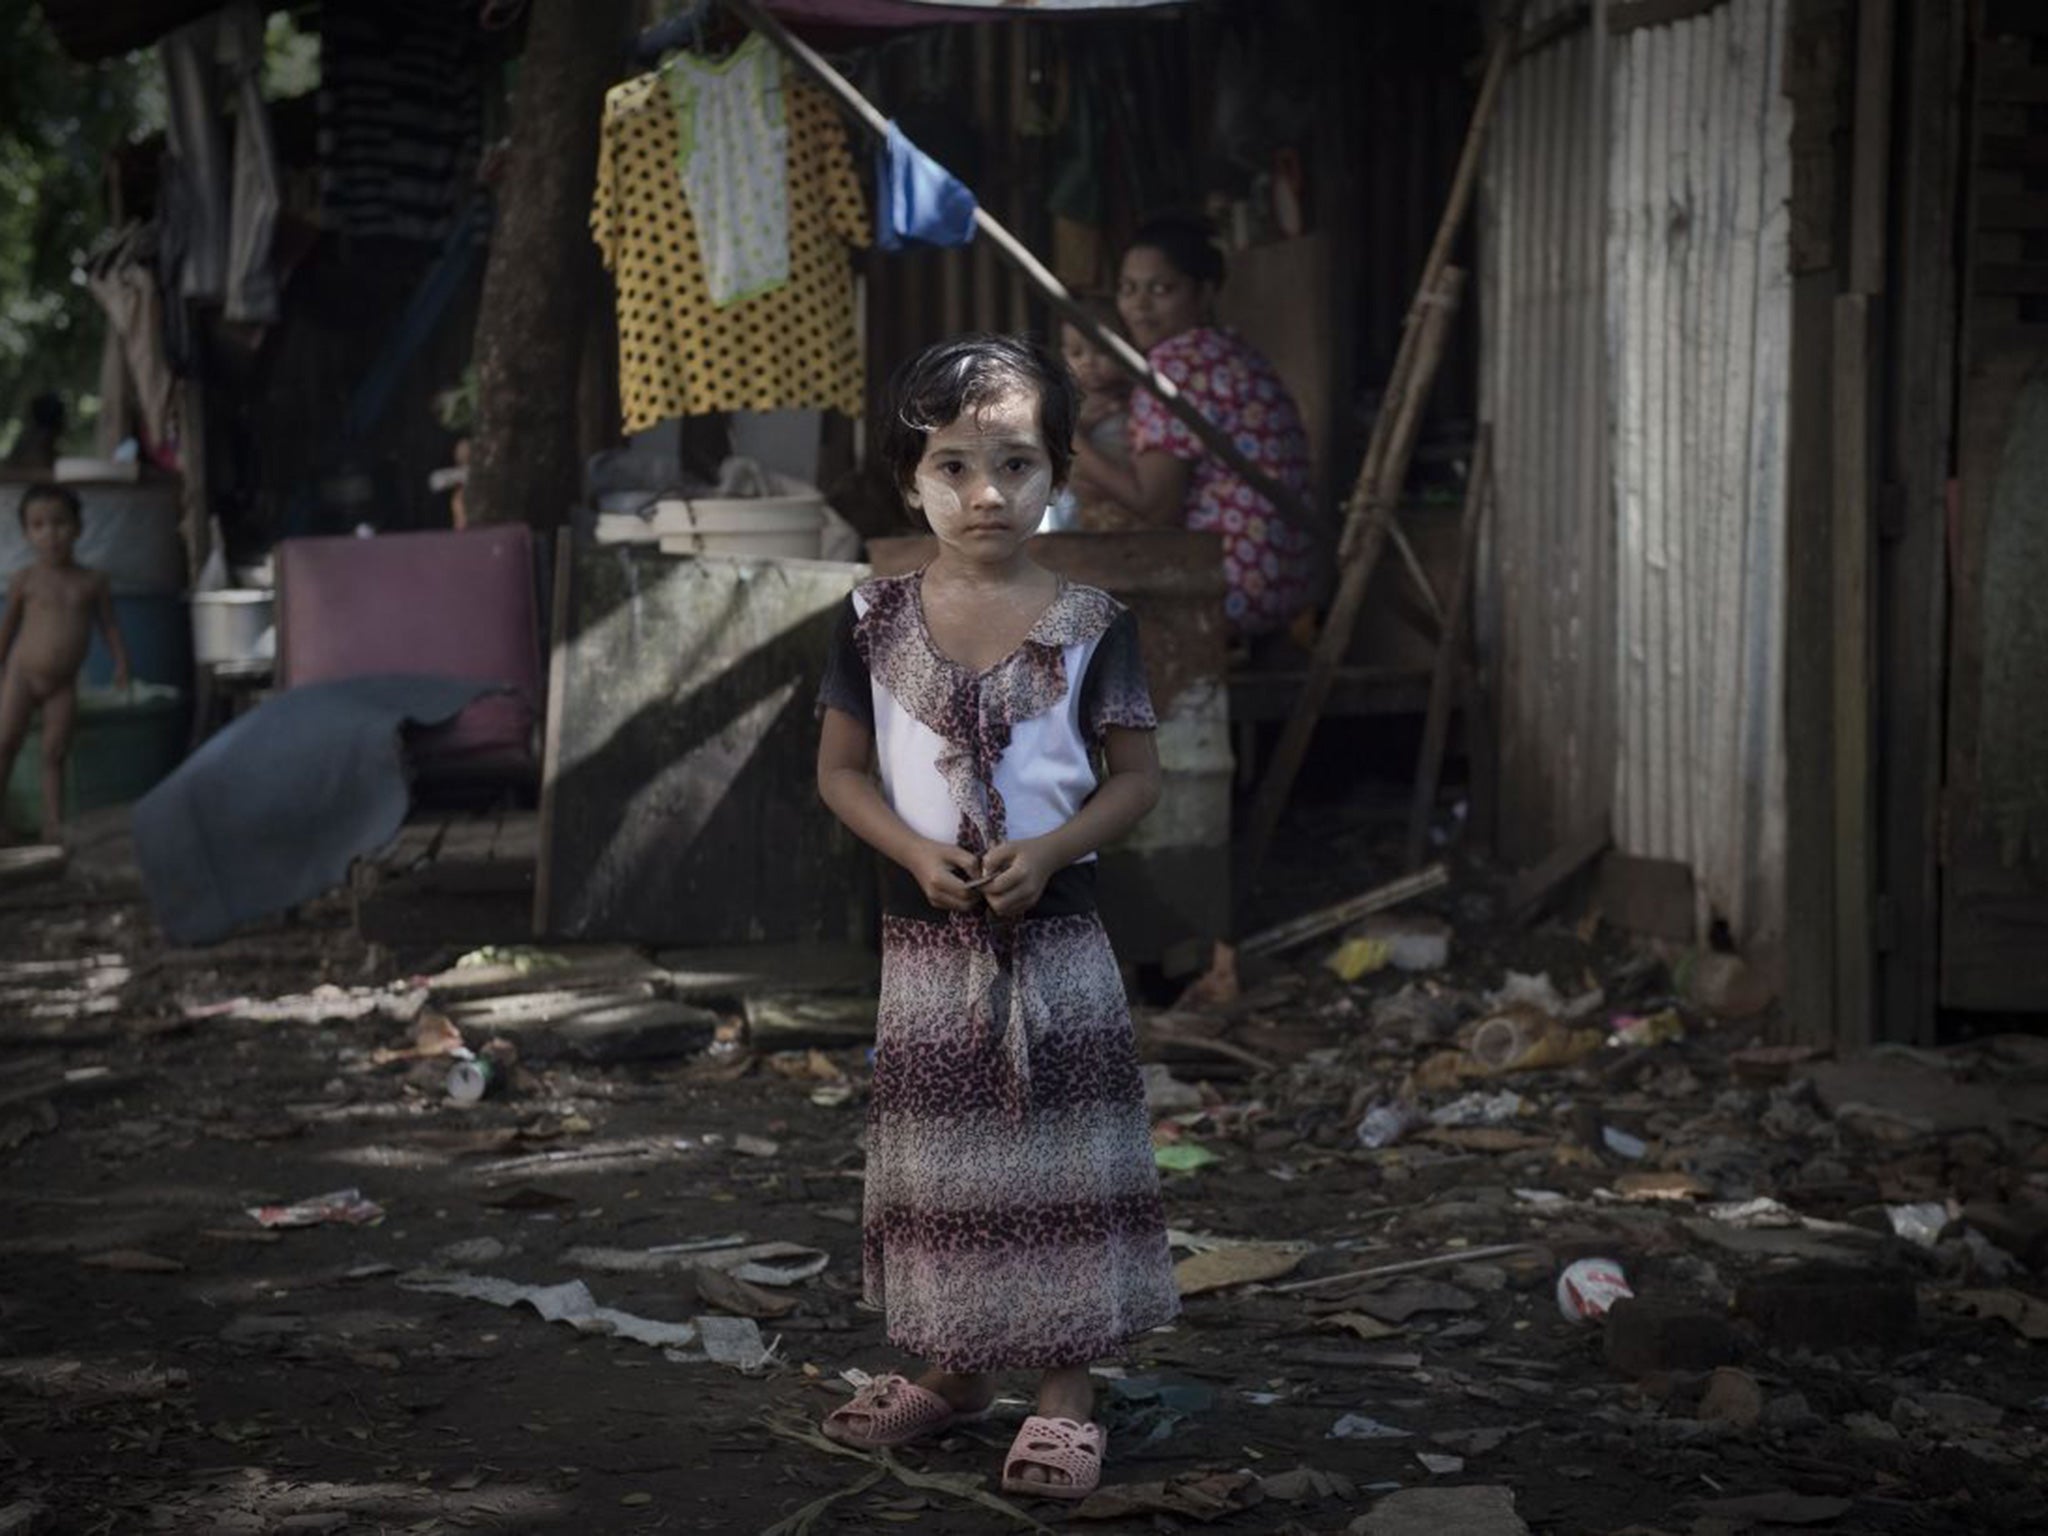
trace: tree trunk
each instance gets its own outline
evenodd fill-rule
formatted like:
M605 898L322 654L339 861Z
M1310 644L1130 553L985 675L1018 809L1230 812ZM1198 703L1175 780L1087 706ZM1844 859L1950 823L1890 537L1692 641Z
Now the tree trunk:
M605 90L617 76L632 0L533 0L511 111L512 147L497 186L497 206L474 345L479 412L465 500L471 522L560 523L580 493L577 416L578 374L599 269L587 225Z

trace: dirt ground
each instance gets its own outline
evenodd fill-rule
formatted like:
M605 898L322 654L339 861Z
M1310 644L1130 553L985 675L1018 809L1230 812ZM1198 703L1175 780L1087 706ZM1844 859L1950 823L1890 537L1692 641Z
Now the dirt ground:
M1322 967L1328 940L1247 977L1248 995L1207 1027L1227 1048L1164 1047L1160 1141L1210 1160L1165 1178L1170 1225L1211 1263L1260 1263L1269 1281L1204 1291L1102 1384L1113 1497L1077 1514L1050 1502L983 1503L1024 1402L1018 1380L999 1419L880 1465L800 1438L847 1391L841 1372L898 1365L857 1291L864 1052L547 1067L470 1108L443 1094L447 1058L402 1059L434 1008L406 979L451 957L364 950L341 903L207 952L165 951L122 874L86 860L62 881L0 894L0 1531L986 1532L1013 1529L1496 1532L1457 1491L1505 1487L1525 1527L1544 1533L2011 1532L2048 1530L2040 1457L2048 1414L2044 1193L2043 1053L2022 1039L1875 1062L1921 1092L1908 1109L1755 1052L1773 1019L1727 1020L1685 996L1672 967L1590 925L1504 931L1483 876L1425 903L1457 929L1448 968L1417 977L1381 968L1347 985ZM1603 986L1591 1028L1675 1006L1685 1038L1483 1080L1455 1076L1460 1037L1510 970L1547 973L1564 998ZM600 1305L665 1323L735 1309L794 1308L759 1325L773 1357L753 1374L408 1283L428 1271L587 1287ZM736 1236L823 1251L823 1273L786 1287L722 1287L688 1270L619 1274L571 1255L577 1248L646 1249ZM1639 1297L1634 1345L1559 1312L1556 1273L1585 1255L1619 1259ZM1499 1124L1411 1124L1392 1146L1362 1148L1355 1127L1376 1102L1420 1112L1510 1090L1523 1102ZM307 995L318 984L383 989L368 1017L262 1021L222 1002ZM383 1209L381 1222L266 1229L247 1210L351 1186ZM1954 1200L1922 1243L1893 1234L1887 1206ZM1345 1282L1346 1272L1417 1260L1443 1261L1403 1276Z

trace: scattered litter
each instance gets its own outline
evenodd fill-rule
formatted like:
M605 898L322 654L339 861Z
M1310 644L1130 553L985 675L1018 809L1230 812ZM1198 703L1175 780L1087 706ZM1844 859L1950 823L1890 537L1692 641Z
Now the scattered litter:
M1886 1213L1893 1231L1897 1236L1920 1247L1932 1249L1939 1243L1943 1230L1954 1217L1946 1202L1931 1201L1886 1206Z
M1621 1199L1632 1202L1688 1201L1706 1198L1714 1192L1707 1184L1692 1174L1677 1170L1638 1171L1621 1174L1615 1182L1615 1191Z
M698 1301L703 1305L734 1316L761 1319L777 1319L795 1311L801 1303L795 1296L779 1295L716 1268L697 1268L693 1273Z
M383 1221L385 1210L375 1202L364 1198L356 1187L335 1191L288 1205L265 1205L248 1208L247 1214L265 1228L295 1228L327 1224L370 1225Z
M1397 1144L1417 1123L1418 1118L1412 1108L1399 1104L1375 1104L1369 1108L1358 1124L1355 1135L1359 1145L1369 1150L1378 1150Z
M1152 1114L1157 1115L1200 1109L1205 1101L1200 1090L1196 1085L1176 1079L1167 1063L1144 1063L1140 1068L1144 1083L1147 1108Z
M527 946L505 946L489 945L466 953L456 961L455 969L459 971L490 967L502 968L522 977L542 972L570 968L573 963L566 955Z
M1381 914L1369 918L1354 931L1352 938L1382 945L1385 952L1384 964L1407 973L1436 971L1448 963L1452 932L1450 925L1437 918L1419 915Z
M1357 1440L1382 1440L1411 1438L1410 1432L1367 1416L1348 1413L1339 1418L1325 1438Z
M1335 1498L1348 1502L1355 1501L1357 1491L1354 1482L1340 1474L1326 1472L1304 1466L1290 1471L1260 1478L1260 1490L1266 1497L1296 1504L1307 1504Z
M509 1308L525 1304L549 1322L566 1322L580 1332L617 1336L656 1347L683 1347L696 1342L699 1334L693 1323L661 1322L599 1306L583 1281L573 1280L550 1286L531 1285L491 1276L416 1272L398 1281L404 1289L425 1293L453 1295Z
M746 1243L744 1233L723 1237L638 1250L597 1247L574 1247L563 1255L565 1263L605 1273L655 1273L685 1270L718 1270L750 1284L774 1287L790 1287L821 1273L829 1265L829 1256L821 1250L789 1242Z
M1643 1048L1681 1041L1687 1036L1682 1016L1674 1009L1667 1009L1649 1016L1619 1015L1612 1022L1609 1044L1618 1047Z
M1559 1276L1556 1287L1557 1306L1567 1321L1590 1322L1603 1318L1617 1301L1634 1297L1634 1293L1620 1264L1612 1259L1588 1258L1573 1262Z
M423 987L348 988L326 983L305 994L263 1000L241 997L205 1004L187 1004L181 1014L189 1023L218 1018L231 1018L254 1023L309 1023L352 1022L378 1016L394 1023L411 1025L426 1006L428 994Z
M1631 1160L1640 1160L1647 1156L1649 1148L1647 1143L1640 1138L1615 1126L1609 1125L1602 1127L1602 1141L1609 1151Z
M1385 940L1359 937L1345 940L1327 959L1326 966L1343 981L1354 982L1382 969L1389 963L1391 947Z
M1194 1142L1182 1141L1154 1147L1155 1164L1162 1170L1174 1172L1192 1172L1220 1161L1218 1155L1206 1147Z
M1556 1018L1524 1005L1485 1018L1473 1033L1467 1054L1468 1070L1483 1075L1555 1069L1573 1065L1602 1050L1607 1038L1599 1029L1570 1029Z
M1197 1471L1187 1472L1161 1482L1116 1485L1098 1490L1072 1509L1072 1518L1079 1520L1122 1520L1144 1515L1188 1518L1205 1524L1248 1509L1257 1502L1262 1493L1258 1478L1249 1472Z
M1505 1125L1522 1114L1527 1107L1527 1101L1518 1093L1507 1089L1493 1094L1473 1092L1431 1111L1427 1118L1431 1124L1443 1128Z
M508 1251L507 1244L495 1237L486 1236L449 1244L436 1251L435 1258L444 1263L459 1265L479 1265L492 1263L504 1257Z
M1385 1290L1357 1297L1349 1304L1356 1309L1389 1324L1401 1324L1418 1315L1444 1312L1461 1313L1475 1310L1479 1303L1471 1294L1455 1286L1442 1282L1410 1279L1397 1282Z
M746 1156L765 1159L778 1156L781 1150L780 1143L772 1139L743 1133L734 1137L732 1145L735 1152Z
M565 1322L579 1332L623 1338L667 1351L670 1359L691 1360L706 1358L745 1371L757 1370L773 1353L763 1345L757 1324L752 1319L704 1316L680 1323L659 1321L600 1306L582 1281L574 1280L550 1286L529 1285L497 1277L422 1271L400 1278L401 1288L417 1292L458 1296L504 1307L529 1306L548 1322ZM701 1353L689 1353L692 1345L699 1346Z

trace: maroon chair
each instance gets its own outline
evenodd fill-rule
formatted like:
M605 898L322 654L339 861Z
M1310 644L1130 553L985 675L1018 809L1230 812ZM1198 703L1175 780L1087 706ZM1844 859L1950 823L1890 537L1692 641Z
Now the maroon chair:
M509 691L480 698L451 723L415 736L412 757L422 786L535 787L538 782L537 726L543 717L544 689L533 535L523 523L462 530L291 539L277 548L277 671L279 688L379 674L424 673L495 683Z

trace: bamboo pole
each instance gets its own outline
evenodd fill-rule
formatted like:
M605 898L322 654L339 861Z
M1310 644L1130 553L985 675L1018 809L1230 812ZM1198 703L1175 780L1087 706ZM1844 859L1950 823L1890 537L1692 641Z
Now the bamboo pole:
M1405 864L1408 869L1420 868L1426 847L1429 813L1438 792L1447 740L1453 688L1464 650L1462 627L1468 604L1478 541L1492 497L1491 425L1481 427L1472 463L1465 504L1461 515L1457 562L1448 600L1446 629L1437 649L1410 807Z
M1518 0L1509 7L1492 47L1447 204L1425 264L1380 412L1351 497L1339 546L1340 581L1304 683L1253 805L1242 874L1247 885L1257 877L1339 665L1350 644L1366 586L1390 536L1400 542L1392 511L1405 479L1419 416L1440 362L1449 309L1456 303L1463 276L1448 261L1475 192L1480 161L1519 34L1522 5Z
M1450 878L1447 865L1437 864L1328 907L1291 920L1246 939L1239 948L1239 954L1246 958L1282 952L1356 923L1363 918L1448 886Z
M1365 595L1393 525L1394 490L1371 489L1358 501L1347 524L1346 552L1339 581L1299 694L1253 804L1243 875L1247 884L1254 879L1268 848L1340 663L1350 644ZM1405 397L1381 408L1394 417L1384 452L1382 487L1398 487L1405 478L1427 393L1441 360L1449 321L1465 279L1461 268L1445 268L1432 302L1423 308Z

